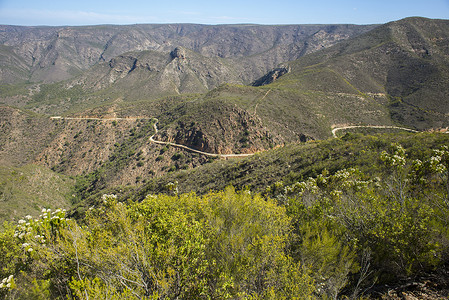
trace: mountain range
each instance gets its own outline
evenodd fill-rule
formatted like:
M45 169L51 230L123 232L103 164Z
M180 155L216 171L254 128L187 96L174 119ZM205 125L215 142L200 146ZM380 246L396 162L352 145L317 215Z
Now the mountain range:
M0 102L1 106L0 161L3 168L21 168L30 164L36 164L62 176L76 176L90 192L117 185L140 185L154 177L160 177L181 170L194 169L215 160L210 157L177 148L149 142L150 135L159 141L181 145L212 154L248 154L332 137L332 129L352 125L381 126L398 126L419 131L440 130L449 127L449 21L415 17L380 25L220 25L214 26L187 24L67 27L40 27L0 26ZM9 177L5 177L2 187L6 186Z
M178 47L183 47L206 57L230 59L234 62L253 56L246 64L253 68L246 73L245 80L258 76L280 63L296 59L305 54L310 53L371 29L376 26L336 25L293 25L277 26L245 25L218 25L214 26L187 24L147 25L115 26L111 25L79 27L42 27L0 26L0 34L2 71L1 82L11 83L23 81L40 82L53 82L70 78L101 62L107 62L125 53L150 50L166 54Z

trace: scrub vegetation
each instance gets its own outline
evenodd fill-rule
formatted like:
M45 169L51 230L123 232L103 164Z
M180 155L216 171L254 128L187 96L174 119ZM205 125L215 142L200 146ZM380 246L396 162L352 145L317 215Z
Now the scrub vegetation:
M169 184L165 194L149 194L141 201L124 201L113 194L105 194L87 209L83 218L68 218L65 210L43 209L40 216L26 216L15 224L5 223L0 239L2 257L0 275L4 280L0 291L5 299L43 295L56 299L74 298L149 299L203 298L224 299L315 299L347 297L356 299L375 284L393 283L405 278L436 270L449 262L449 148L444 145L413 159L400 144L392 143L379 155L379 175L374 177L356 168L346 168L331 172L324 170L316 176L289 184L279 181L266 187L264 193L255 193L248 188L237 191L232 187L200 195L193 193L180 194L176 183Z

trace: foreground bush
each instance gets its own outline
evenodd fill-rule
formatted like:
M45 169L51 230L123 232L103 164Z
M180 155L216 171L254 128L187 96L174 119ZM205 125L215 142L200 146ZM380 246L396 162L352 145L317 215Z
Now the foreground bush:
M373 178L354 168L340 170L331 175L326 170L319 176L285 186L281 181L267 188L265 196L254 195L248 190L237 192L231 187L219 192L211 192L202 196L191 194L176 195L176 183L170 191L173 195L148 195L143 202L122 203L113 195L103 195L96 206L88 207L85 219L77 221L65 218L65 211L43 209L40 217L27 216L16 225L6 224L0 235L0 281L0 297L7 299L302 299L316 298L321 299L356 298L376 283L392 283L399 278L414 276L440 268L449 262L449 151L446 146L433 151L431 156L410 160L401 145L394 145L380 154L378 164L384 166L382 176Z
M202 197L190 194L180 196L150 195L141 203L124 204L117 201L114 195L104 195L99 207L91 207L82 226L64 218L64 211L53 212L45 210L39 219L22 220L16 229L9 228L3 233L2 240L6 252L18 256L7 269L2 270L3 274L14 275L15 286L2 289L3 296L46 295L51 298L110 299L139 299L264 298L278 299L295 297L303 299L312 295L314 287L311 279L285 251L290 231L290 220L285 213L285 209L266 199L243 192L238 193L231 188L221 192L208 194Z

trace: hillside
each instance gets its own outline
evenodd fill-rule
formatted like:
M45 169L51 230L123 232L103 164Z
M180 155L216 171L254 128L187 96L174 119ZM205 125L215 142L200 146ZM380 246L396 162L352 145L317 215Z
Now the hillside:
M448 298L449 229L449 20L409 18L381 25L364 26L348 25L206 25L184 24L115 26L45 27L0 26L0 224L0 240L0 298L11 299L161 299L291 299L444 299Z
M357 94L367 100L382 103L390 112L391 117L394 122L419 129L447 127L447 113L449 112L448 91L449 52L447 47L449 39L449 20L432 20L421 18L409 18L380 26L372 31L315 54L310 55L291 64L292 73L291 77L298 78L303 77L300 82L311 89L334 93L345 92L344 88L351 89L353 94ZM316 78L325 76L329 77L325 84ZM337 84L343 80L347 84Z
M60 132L53 122L47 117L27 111L21 110L6 106L0 106L1 129L0 132L0 162L2 165L15 166L20 166L32 161L43 147L45 147L52 138Z
M74 187L75 181L71 178L62 174L51 171L50 169L32 164L19 167L9 167L2 165L0 167L0 202L2 206L0 213L1 224L4 221L11 221L16 220L26 215L38 215L41 211L42 207L48 207L66 209L70 209L74 203L75 195L75 191Z
M448 143L449 135L440 133L400 134L371 135L349 134L340 139L296 144L258 154L249 158L214 162L189 171L183 171L163 177L137 189L116 187L94 193L70 212L54 208L59 203L51 203L19 220L16 226L5 224L0 235L2 249L0 277L5 278L0 294L8 299L12 295L43 295L81 295L85 292L94 298L111 292L123 297L120 278L136 279L157 264L157 275L126 285L138 296L146 293L176 295L181 285L188 284L182 294L199 295L198 286L203 285L207 294L221 299L224 289L216 288L217 282L238 299L247 294L271 295L314 299L345 296L398 299L402 296L441 299L448 297L446 264L448 257L447 210L445 184L449 159ZM26 181L32 196L44 189L61 188L56 178L39 167L29 171L33 178L24 169L8 170L10 178L2 187L4 193ZM143 284L155 280L168 282L147 290ZM173 272L182 276L182 284L172 277ZM76 274L80 274L87 285L82 287ZM134 268L136 258L143 267ZM53 271L45 275L49 262ZM51 184L33 185L43 180ZM114 285L104 287L104 280ZM239 186L237 190L228 184ZM83 188L75 192L87 191Z
M2 154L0 158L5 164L15 165L37 163L69 175L102 174L95 188L111 186L115 184L133 185L154 175L159 176L182 169L194 168L209 161L209 158L178 149L162 150L165 146L151 144L148 140L153 133L153 122L157 118L159 131L155 138L161 141L172 142L206 152L220 154L260 152L288 144L332 137L332 129L345 125L363 125L404 126L418 130L428 130L448 127L447 108L447 73L449 57L446 44L449 36L448 22L444 20L430 20L422 18L410 18L382 25L330 47L284 64L285 68L268 74L257 87L228 82L244 82L240 69L243 65L233 64L230 51L227 58L209 57L183 47L178 47L165 53L153 50L128 52L96 65L72 79L54 84L1 86L6 105L22 106L39 113L74 115L83 119L51 119L46 116L6 106L2 106ZM336 33L343 29L337 26L332 30Z
M231 184L238 189L248 188L255 192L265 193L267 187L272 186L279 182L283 185L290 185L310 177L316 177L324 171L334 173L340 169L357 167L364 172L374 177L380 174L382 164L379 157L380 153L386 150L393 143L401 144L408 151L408 159L412 160L421 156L430 154L430 149L434 149L449 143L449 134L435 133L423 133L417 134L402 132L385 133L385 130L378 129L365 135L358 133L349 133L340 139L331 139L322 141L303 143L292 143L276 149L258 153L253 156L242 159L219 160L191 169L164 175L159 178L152 178L144 186L137 188L138 194L133 191L129 193L134 200L138 200L150 193L166 192L167 184L177 182L178 193L186 193L193 191L201 195L211 190L220 190Z

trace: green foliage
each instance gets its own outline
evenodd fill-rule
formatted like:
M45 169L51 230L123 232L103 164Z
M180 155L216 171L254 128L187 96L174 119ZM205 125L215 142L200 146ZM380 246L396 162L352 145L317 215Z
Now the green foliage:
M384 176L371 178L356 169L341 170L331 175L326 172L314 178L288 186L274 185L267 190L274 197L287 206L287 211L295 220L297 237L292 246L303 262L308 262L323 281L329 273L333 278L333 283L327 282L324 286L329 297L335 297L347 282L347 275L358 270L357 259L361 264L364 253L371 253L371 280L377 279L386 282L428 270L447 262L447 231L441 229L447 225L449 208L446 202L447 191L446 187L447 173L445 168L447 153L446 147L433 152L433 156L422 161L409 160L403 147L392 143L390 151L381 152L380 159L385 162ZM329 287L337 288L329 294ZM428 189L430 181L432 188Z
M351 249L353 245L348 245L343 242L338 234L334 231L329 230L326 226L321 223L310 222L304 225L302 236L302 242L299 250L302 264L309 269L314 278L318 293L322 298L327 297L336 299L339 293L349 282L349 274L355 273L359 270L355 251Z
M185 156L181 153L175 153L172 157L171 159L174 160L179 160L183 158Z
M416 154L397 143L385 145L384 141L373 139L372 146L386 150L376 152L378 165L374 176L355 167L332 171L322 168L321 172L304 180L293 182L295 175L289 174L290 181L277 181L265 189L265 195L255 194L248 187L237 193L232 187L198 196L193 193L183 194L179 192L179 181L169 182L161 188L166 194L149 194L142 201L125 203L112 194L104 195L86 210L85 217L77 221L66 218L65 211L44 209L38 218L27 216L15 227L6 223L0 236L1 264L0 276L10 287L0 289L5 299L46 297L55 299L74 298L149 299L304 299L313 298L326 299L360 295L362 291L377 282L388 283L438 268L449 262L449 230L448 179L449 151L446 146Z
M20 221L15 230L11 227L0 237L7 259L15 258L3 272L7 276L13 275L17 285L4 295L12 298L13 294L31 297L37 293L59 299L65 298L160 299L244 298L265 299L310 298L314 290L313 279L287 254L286 247L290 230L290 220L285 213L285 208L277 206L275 202L247 192L236 192L231 187L224 191L199 197L193 194L185 194L180 196L150 195L142 202L127 205L117 201L116 195L103 195L101 204L88 210L82 226L65 217L65 211L44 210L38 220L28 217Z
M44 84L40 85L39 92L32 96L32 100L27 105L28 108L33 108L39 106L43 104L52 105L58 105L62 98L70 104L70 106L75 106L81 102L85 93L80 85L76 85L70 88L66 88L62 83L55 83L51 84Z
M5 298L11 291L14 287L15 280L13 275L25 267L27 259L16 240L14 236L14 227L8 223L3 224L3 230L0 234L0 250L2 254L0 257L0 297Z
M0 95L2 95L2 97L8 97L20 95L26 95L28 91L27 88L29 87L25 84L17 84L13 85L9 84L1 84L0 87Z

